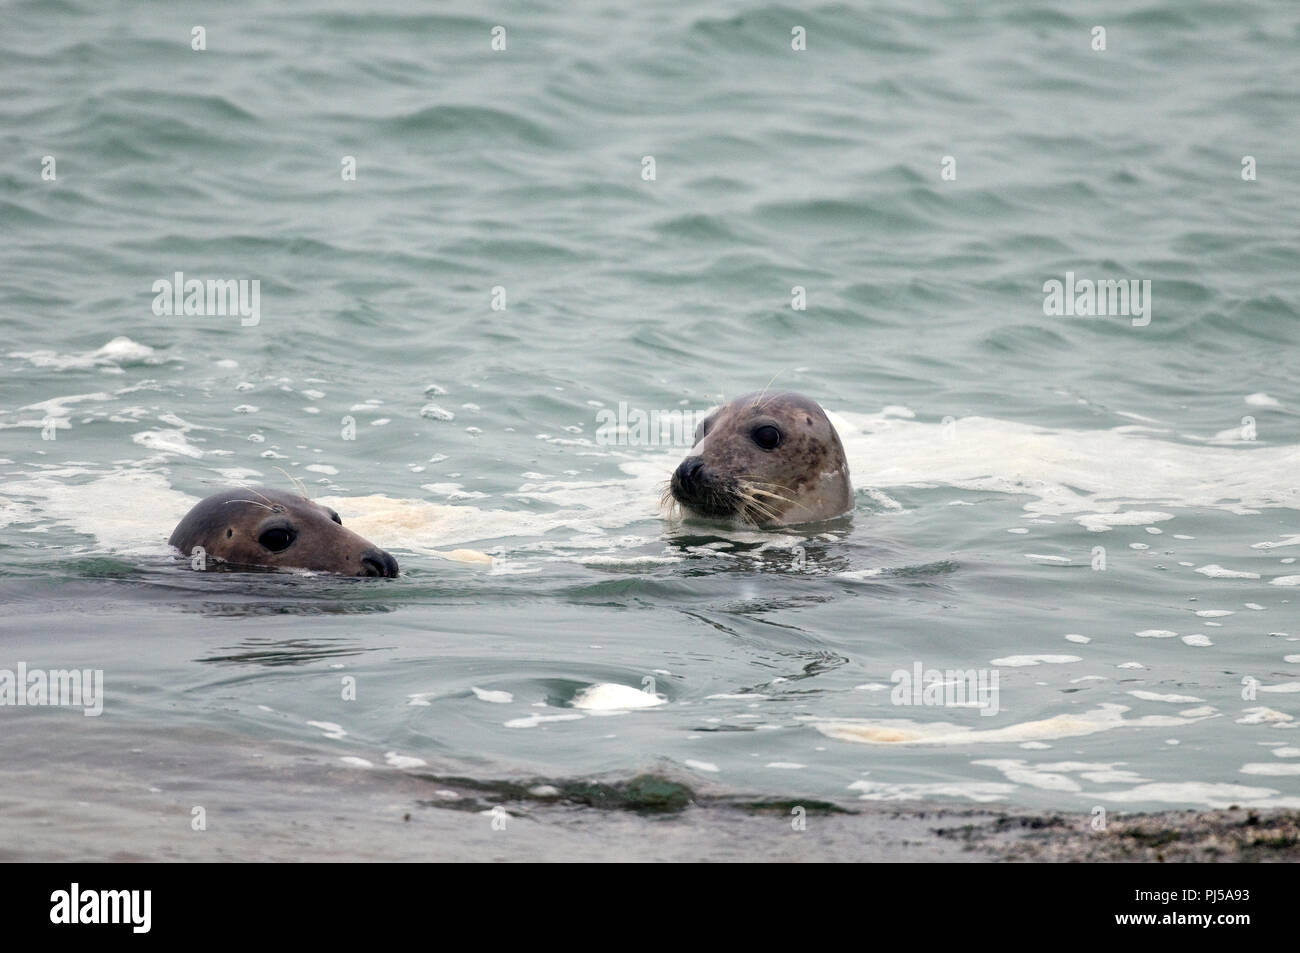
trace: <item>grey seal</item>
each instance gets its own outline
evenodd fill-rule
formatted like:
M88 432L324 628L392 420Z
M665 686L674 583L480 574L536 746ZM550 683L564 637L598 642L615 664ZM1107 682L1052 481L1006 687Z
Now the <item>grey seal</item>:
M674 471L664 498L676 503L687 516L765 527L821 522L852 512L855 497L843 447L836 431L818 402L794 392L746 394L713 411L698 426L691 452Z
M297 494L260 487L233 488L208 497L196 504L175 528L168 542L188 557L194 557L196 547L202 547L201 568L246 568L301 569L355 576L398 577L399 567L393 556L357 534L344 528L337 512Z

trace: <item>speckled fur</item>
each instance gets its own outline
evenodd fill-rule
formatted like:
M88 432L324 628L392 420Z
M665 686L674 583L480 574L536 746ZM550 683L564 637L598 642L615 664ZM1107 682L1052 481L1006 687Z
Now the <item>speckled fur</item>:
M674 474L667 493L688 515L712 519L730 519L761 526L779 526L824 521L853 511L853 491L842 443L819 404L797 393L749 393L718 409L701 423L691 453ZM762 450L751 437L754 430L767 424L777 426L783 434L782 444L772 451ZM697 455L705 465L694 480L683 477L683 469Z
M262 487L232 489L208 497L196 504L176 527L168 542L189 558L196 547L203 547L208 568L248 568L303 569L349 575L380 575L364 562L368 556L386 568L383 574L397 576L397 560L367 540L334 521L335 512L298 495ZM276 554L259 545L258 538L268 527L289 525L297 535L292 544Z

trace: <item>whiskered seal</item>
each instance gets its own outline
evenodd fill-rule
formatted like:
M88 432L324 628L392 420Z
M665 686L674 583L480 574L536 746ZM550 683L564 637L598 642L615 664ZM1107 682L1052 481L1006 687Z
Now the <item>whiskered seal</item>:
M262 487L233 488L203 499L179 522L168 542L190 558L196 547L203 547L203 568L249 568L302 569L355 576L396 577L400 571L395 557L344 527L337 512L297 494Z
M854 508L854 494L844 450L836 430L818 403L796 392L746 394L715 410L698 425L691 454L676 468L665 495L691 517L770 527L819 522L847 514Z

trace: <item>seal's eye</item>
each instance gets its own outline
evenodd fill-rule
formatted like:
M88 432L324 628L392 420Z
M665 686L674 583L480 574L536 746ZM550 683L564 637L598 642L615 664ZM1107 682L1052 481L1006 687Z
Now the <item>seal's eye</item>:
M771 451L780 445L782 438L781 432L774 426L764 425L754 429L750 435L753 440L762 450Z
M333 522L337 523L339 525L343 525L340 517L336 511L330 510L330 516Z
M285 527L274 527L264 531L259 537L259 544L271 552L280 552L286 549L294 542L296 535L293 530Z
M697 443L709 432L712 416L701 421L697 426L694 436L694 442Z

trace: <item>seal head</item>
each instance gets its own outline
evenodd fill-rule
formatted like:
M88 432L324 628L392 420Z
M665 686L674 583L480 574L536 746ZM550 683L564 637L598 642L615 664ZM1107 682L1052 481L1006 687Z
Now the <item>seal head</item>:
M688 516L769 527L826 521L853 511L853 491L843 447L833 426L818 403L798 393L749 393L717 409L698 425L691 453L675 470L666 493Z
M387 552L344 527L337 512L298 495L262 487L232 489L207 497L194 506L176 527L168 542L187 556L192 556L196 547L202 547L207 568L248 569L257 568L310 570L354 576L395 577L399 574L398 562Z

